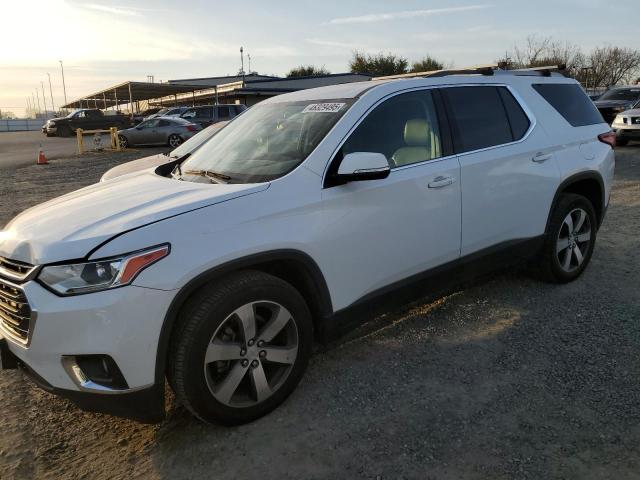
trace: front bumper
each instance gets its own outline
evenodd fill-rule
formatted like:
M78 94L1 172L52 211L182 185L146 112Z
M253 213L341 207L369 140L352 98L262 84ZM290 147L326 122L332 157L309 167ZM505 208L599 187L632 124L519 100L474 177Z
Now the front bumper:
M616 133L617 138L630 139L640 139L640 125L636 126L631 126L627 125L621 126L614 124L612 126L613 131Z
M160 386L156 380L156 363L160 333L166 312L175 292L131 286L71 297L58 297L33 280L21 286L37 319L33 325L26 344L17 340L0 324L0 337L4 337L5 348L20 368L40 386L46 390L70 399L85 410L107 413L148 422L162 420L164 413L164 381ZM126 382L126 388L118 389L100 388L91 382L82 382L69 368L68 359L92 355L109 356L116 364Z
M45 132L48 134L55 134L57 131L57 127L55 126L46 126L45 128Z

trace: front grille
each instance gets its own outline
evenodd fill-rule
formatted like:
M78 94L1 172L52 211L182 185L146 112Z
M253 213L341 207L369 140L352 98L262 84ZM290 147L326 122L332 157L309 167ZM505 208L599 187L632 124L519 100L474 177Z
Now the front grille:
M27 342L29 337L31 322L32 312L27 299L22 289L0 278L0 323L5 330L20 341Z
M23 280L33 271L34 267L31 265L26 263L8 259L0 256L0 275L4 276L11 279L18 280Z

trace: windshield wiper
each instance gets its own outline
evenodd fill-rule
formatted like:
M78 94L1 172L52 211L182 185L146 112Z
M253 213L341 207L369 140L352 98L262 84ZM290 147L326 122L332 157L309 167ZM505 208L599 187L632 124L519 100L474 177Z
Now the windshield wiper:
M209 170L189 170L182 173L182 175L193 175L206 177L210 180L215 183L221 183L215 180L220 180L229 181L232 177L221 173Z

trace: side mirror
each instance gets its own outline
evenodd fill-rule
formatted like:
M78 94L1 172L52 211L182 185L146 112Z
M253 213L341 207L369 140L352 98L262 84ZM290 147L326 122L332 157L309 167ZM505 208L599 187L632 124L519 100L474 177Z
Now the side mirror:
M386 157L382 153L366 152L354 152L344 156L338 169L337 178L346 181L353 181L374 180L383 179L389 176L390 172L389 164Z

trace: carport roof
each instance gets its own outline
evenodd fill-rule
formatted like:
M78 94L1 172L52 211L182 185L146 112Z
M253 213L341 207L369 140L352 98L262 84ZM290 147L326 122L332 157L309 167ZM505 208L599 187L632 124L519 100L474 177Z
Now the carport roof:
M172 95L194 92L206 88L201 85L194 85L171 83L133 82L127 81L75 100L63 106L62 108L81 108L94 107L96 101L98 108L102 108L124 104L128 104L133 102L171 96Z

